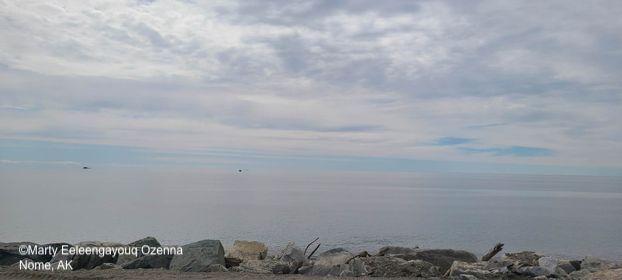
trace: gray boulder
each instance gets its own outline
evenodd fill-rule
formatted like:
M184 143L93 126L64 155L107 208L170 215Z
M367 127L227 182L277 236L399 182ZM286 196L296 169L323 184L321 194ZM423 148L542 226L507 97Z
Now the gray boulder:
M510 261L514 263L516 267L521 266L538 266L538 260L539 260L541 256L531 251L521 251L523 252L511 253L506 253L502 259Z
M243 261L248 260L261 260L265 259L267 255L268 249L266 245L260 242L255 241L251 241L235 240L233 246L228 252L227 257L239 259Z
M182 246L183 254L175 255L170 262L170 269L173 270L182 271L201 272L208 271L210 265L215 264L225 265L224 252L224 248L219 240L203 240Z
M71 264L74 270L83 269L92 269L104 263L116 263L117 256L107 255L101 256L96 253L94 254L86 254L71 256L54 256L51 262L54 262L59 259L70 259L72 260ZM84 241L86 242L81 242L75 245L81 247L122 247L125 245L118 243L109 242L93 241Z
M161 268L168 269L172 260L174 256L172 255L146 255L136 258L128 262L124 263L121 267L124 269L150 269Z
M277 255L277 259L287 262L291 263L296 262L304 262L307 260L305 256L303 251L299 248L295 246L295 243L291 242L289 242L285 248Z
M543 267L537 266L522 266L524 267L519 267L514 270L514 273L521 275L532 277L542 276L546 276L551 274L548 269Z
M377 277L435 277L440 276L439 268L428 262L420 260L413 260L409 261L398 258L386 256L371 256L373 257L362 258L360 259L365 265L370 276Z
M578 266L573 265L573 261L565 260L560 260L558 264L558 268L562 269L565 273L569 274L577 270L577 268L580 268L580 264L579 262Z
M157 240L156 238L152 237L146 237L144 238L127 244L128 247L137 247L138 249L138 255L136 256L130 254L126 255L127 254L120 255L118 256L116 264L123 266L123 265L143 256L141 249L142 246L146 245L150 247L161 247L161 245Z
M581 262L581 270L586 270L592 272L598 271L607 268L607 266L606 262L600 259L589 256L586 256Z
M414 254L416 251L416 249L404 247L392 246L387 246L383 247L378 251L377 256L384 256L399 255L403 255Z
M0 243L0 265L11 265L17 263L23 259L28 259L33 260L38 257L35 255L30 256L28 255L21 255L19 252L19 247L23 245L28 245L32 246L37 244L30 242L12 242L8 243Z
M263 260L248 260L243 262L238 266L231 268L231 271L246 272L250 273L269 274L288 274L292 272L292 270L289 263L278 259L272 258L267 258Z
M500 262L479 262L471 263L467 262L455 261L452 265L449 270L449 276L453 278L464 279L509 279L511 274L507 268L508 263Z
M354 256L353 254L346 250L342 248L336 248L324 252L319 255L317 260L315 261L315 265L332 266L337 265L344 264Z
M208 266L207 272L228 272L228 270L225 266L218 264L213 264Z
M422 260L430 263L436 266L438 266L443 273L449 269L454 261L459 261L463 262L472 263L477 262L477 257L473 254L467 251L462 250L440 249L428 249L424 250L418 250L411 254L395 255L393 256L407 260Z

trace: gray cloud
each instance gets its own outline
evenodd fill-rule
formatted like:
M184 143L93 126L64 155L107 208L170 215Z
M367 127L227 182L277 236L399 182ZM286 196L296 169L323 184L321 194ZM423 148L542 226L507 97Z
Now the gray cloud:
M541 2L505 1L478 1L467 4L453 1L248 1L220 3L164 0L160 1L134 1L97 4L29 1L0 2L0 115L2 119L0 138L34 137L51 140L157 147L203 149L215 147L240 148L291 153L335 154L412 157L439 160L483 160L519 162L622 165L622 131L620 127L622 96L622 41L620 37L622 5L615 1L553 1ZM466 153L446 145L428 145L448 135L459 135L461 139L476 139L481 148ZM553 153L536 157L517 157L511 147L536 147Z

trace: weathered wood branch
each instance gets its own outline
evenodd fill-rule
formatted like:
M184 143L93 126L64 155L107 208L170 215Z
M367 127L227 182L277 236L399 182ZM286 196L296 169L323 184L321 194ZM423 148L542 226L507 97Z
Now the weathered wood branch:
M502 243L497 243L494 247L489 250L483 257L482 255L481 261L488 261L491 259L498 253L503 249L504 244Z
M319 248L321 244L322 243L318 243L318 244L315 248L309 255L308 257L307 255L307 259L310 259L313 255Z
M317 237L317 238L310 242L306 247L303 254L306 255L308 248L314 243L319 240L319 237Z

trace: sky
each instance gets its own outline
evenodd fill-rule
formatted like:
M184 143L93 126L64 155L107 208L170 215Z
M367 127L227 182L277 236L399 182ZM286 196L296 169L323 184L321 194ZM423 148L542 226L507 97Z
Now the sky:
M622 2L618 1L234 1L18 1L0 0L0 166L52 165L127 166L189 166L260 169L282 168L377 171L424 171L595 174L622 175Z

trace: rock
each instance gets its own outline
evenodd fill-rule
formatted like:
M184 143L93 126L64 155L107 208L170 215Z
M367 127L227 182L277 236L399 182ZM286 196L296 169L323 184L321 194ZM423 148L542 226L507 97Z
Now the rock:
M554 274L559 264L559 259L549 256L545 256L540 258L539 257L538 264L539 266L545 268L549 273L550 274Z
M586 278L589 280L606 280L604 279L611 280L617 280L622 279L622 268L619 268L615 269L608 269L600 271L593 273Z
M574 261L564 260L560 260L558 263L557 267L561 269L566 273L569 274L577 270L577 268L572 262ZM579 266L578 266L580 269L580 263L579 261Z
M397 255L393 256L407 260L422 260L433 264L434 265L439 267L442 273L446 272L450 268L454 261L460 261L470 263L477 262L477 257L473 254L469 252L461 250L441 249L428 249L424 250L418 250L411 254Z
M225 257L225 267L228 268L235 267L239 266L242 261L242 260L237 258Z
M414 260L408 261L398 258L386 256L372 256L374 257L362 258L361 260L369 269L369 275L375 277L431 277L440 276L439 268L431 264L431 263L420 260Z
M523 252L511 253L506 253L502 259L511 261L517 266L536 266L538 265L538 261L541 256L537 255L535 252L529 251L521 251Z
M245 272L252 273L275 274L287 274L291 272L290 263L277 259L271 258L267 258L263 260L249 260L242 262L239 267L235 267L235 271Z
M467 275L474 277L477 279L506 279L510 278L510 273L505 265L507 263L499 262L481 262L471 263L459 261L455 261L452 265L449 270L449 276L454 277L462 277L460 278L468 277Z
M299 248L295 246L295 243L291 242L289 242L285 248L277 255L277 259L287 262L291 263L296 262L303 262L307 260L305 256L304 257L304 252Z
M74 270L83 269L92 269L104 263L116 263L117 256L107 255L100 256L97 252L93 254L86 254L71 256L61 256L58 258L65 259L70 259L72 260L71 264ZM118 243L109 242L93 241L80 242L75 246L82 247L122 247L125 245ZM58 260L57 256L54 256L52 261Z
M145 255L138 258L132 260L123 264L122 267L124 269L137 269L141 268L144 269L150 269L161 268L168 269L172 260L174 256L172 255Z
M228 270L225 266L218 264L212 264L208 266L207 272L228 272Z
M119 269L122 267L116 264L110 263L104 263L94 268L97 269L103 270L110 269Z
M574 280L581 280L588 279L588 277L592 274L587 270L579 270L571 273L570 273L568 278Z
M354 256L353 254L346 250L342 248L336 248L324 252L319 255L317 260L315 261L315 265L332 266L337 265L344 264Z
M209 265L216 264L225 265L224 252L224 248L219 240L203 240L182 246L183 254L175 255L170 262L170 270L198 272L208 271Z
M249 241L235 240L233 246L229 251L226 257L241 259L242 261L249 260L262 260L266 258L268 249L266 245L262 243L255 241Z
M394 246L386 246L381 248L377 254L377 256L383 256L400 255L413 254L417 251L416 250L411 248Z
M514 270L514 272L520 275L529 276L531 277L544 276L550 275L552 273L549 273L548 269L543 267L537 266L522 266L524 267L519 267Z
M595 272L596 271L601 270L607 267L606 263L603 260L589 256L584 258L581 262L581 270L586 270L591 272Z
M142 246L146 245L150 247L161 247L161 245L157 240L156 238L152 237L146 237L144 238L127 244L127 247L137 247L138 249L138 255L136 256L130 254L126 254L120 255L118 256L116 264L123 265L143 256L141 249Z
M465 274L461 274L458 279L461 280L478 280L480 279L472 275Z
M19 254L19 246L26 245L39 245L31 242L11 242L9 243L0 243L0 265L11 265L17 263L23 259L32 259L30 260L36 259L36 255L31 256Z

